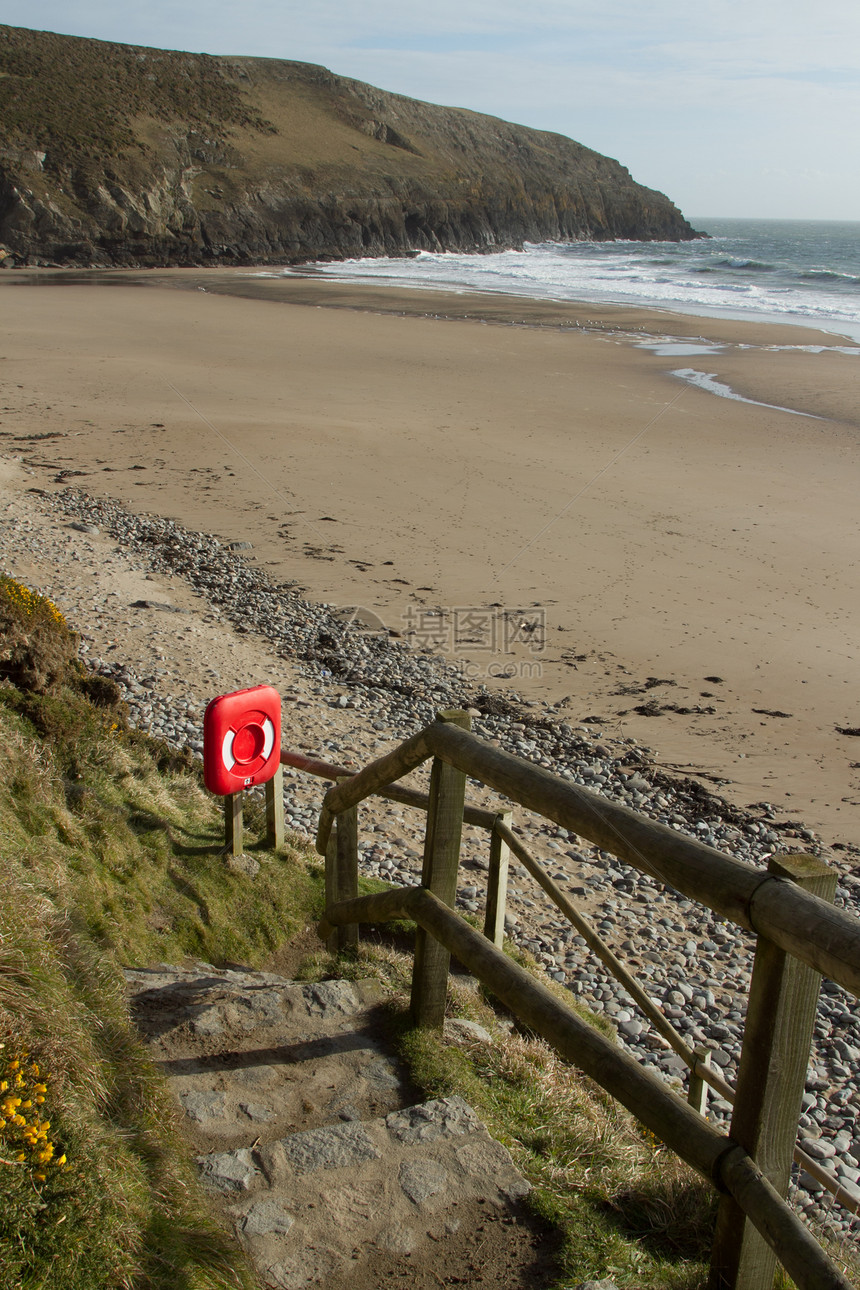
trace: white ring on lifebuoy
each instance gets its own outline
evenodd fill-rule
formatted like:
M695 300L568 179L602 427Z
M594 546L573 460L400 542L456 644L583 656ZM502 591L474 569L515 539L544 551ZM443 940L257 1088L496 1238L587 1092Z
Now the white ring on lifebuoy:
M228 730L224 736L221 753L223 764L228 772L232 773L238 761L233 754L233 742L238 731ZM273 749L275 741L275 728L271 719L266 715L262 724L264 736L264 742L262 753L263 762L267 761Z

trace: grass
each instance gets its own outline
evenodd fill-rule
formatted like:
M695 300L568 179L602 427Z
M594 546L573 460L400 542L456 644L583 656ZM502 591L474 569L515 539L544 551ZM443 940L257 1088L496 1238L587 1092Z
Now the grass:
M142 150L137 121L142 117L201 131L201 137L221 139L231 128L272 129L248 103L243 91L223 73L219 59L206 56L141 48L4 26L0 32L0 116L7 141L13 145L47 152L46 166L59 169L72 165L86 168L86 161L112 163L123 153Z
M74 638L55 607L8 578L0 581L0 733L6 766L0 790L0 1259L9 1290L60 1287L64 1290L210 1290L256 1284L231 1234L214 1217L196 1182L171 1097L129 1023L121 966L201 956L211 962L260 964L306 925L322 901L322 873L312 857L291 847L257 854L261 869L255 878L229 870L221 858L222 818L189 758L128 729L111 688L95 686L76 662ZM249 810L249 832L263 824Z

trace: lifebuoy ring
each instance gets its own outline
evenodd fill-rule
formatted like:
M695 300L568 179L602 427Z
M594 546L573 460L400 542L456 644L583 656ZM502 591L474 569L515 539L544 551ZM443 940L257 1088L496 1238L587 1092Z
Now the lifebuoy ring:
M224 735L221 752L222 761L226 770L230 773L254 774L263 765L270 755L275 742L275 728L271 719L264 714L252 713L242 725L235 729L229 729ZM237 766L242 767L241 772L235 771Z

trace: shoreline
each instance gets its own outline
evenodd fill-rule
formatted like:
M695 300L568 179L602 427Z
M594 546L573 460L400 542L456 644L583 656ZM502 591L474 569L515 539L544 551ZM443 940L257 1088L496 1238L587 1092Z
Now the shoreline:
M726 343L754 343L766 332L787 330L787 335L805 333L799 344L820 344L822 340L846 342L851 348L860 348L860 342L848 334L816 324L773 316L735 315L701 306L701 313L676 306L603 301L543 299L491 289L447 288L416 283L407 286L363 280L329 278L315 272L313 266L257 266L227 267L221 265L208 267L166 268L102 268L32 267L3 270L0 285L120 285L206 291L246 299L274 300L280 303L459 321L469 320L511 326L540 326L630 330L688 336L696 324L707 324L708 333L725 335Z
M65 278L63 288L39 278L40 291L16 292L3 337L2 452L20 452L50 490L67 482L227 539L252 542L251 558L275 577L297 580L314 601L363 608L396 632L434 627L432 652L487 671L487 648L454 638L459 611L480 610L504 636L506 609L545 618L545 646L517 632L497 661L516 670L510 685L576 723L657 746L662 764L695 775L742 807L767 798L843 846L860 841L860 780L849 762L860 754L835 728L856 726L856 584L850 561L858 420L851 389L851 359L818 330L604 306L252 277L243 270L110 271L111 292ZM745 398L789 408L763 408L682 385L670 370L694 363ZM722 348L695 359L650 353L640 345L647 338L700 339ZM11 290L20 271L5 271L0 284ZM790 414L794 410L828 418L820 424Z

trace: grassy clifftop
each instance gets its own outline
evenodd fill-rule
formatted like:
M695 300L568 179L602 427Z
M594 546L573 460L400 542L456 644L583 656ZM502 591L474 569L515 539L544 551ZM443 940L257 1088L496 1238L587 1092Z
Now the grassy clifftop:
M9 578L0 578L0 732L5 764L0 786L0 1255L4 1287L92 1290L134 1286L141 1290L210 1290L254 1284L238 1249L201 1198L170 1100L131 1027L124 999L122 965L194 956L259 962L291 934L303 930L320 884L319 871L295 850L260 854L260 872L252 883L227 869L217 854L223 831L216 804L206 795L190 762L165 746L127 730L111 684L93 681L76 663L76 640L53 605Z
M270 128L251 110L238 86L223 76L217 59L120 45L1 27L2 75L0 82L0 114L7 143L15 147L44 150L69 162L108 161L129 149L141 148L134 121L142 117L223 131L233 128Z
M51 261L88 264L157 264L249 261L280 262L428 249L486 250L549 238L687 239L695 233L667 197L635 183L622 165L561 136L521 127L468 111L419 103L303 63L255 58L221 58L140 48L0 26L0 241L15 262Z

